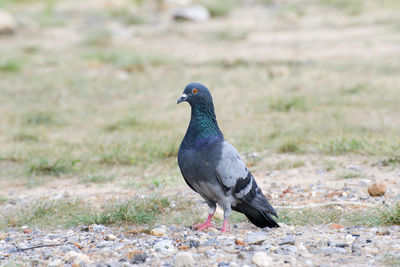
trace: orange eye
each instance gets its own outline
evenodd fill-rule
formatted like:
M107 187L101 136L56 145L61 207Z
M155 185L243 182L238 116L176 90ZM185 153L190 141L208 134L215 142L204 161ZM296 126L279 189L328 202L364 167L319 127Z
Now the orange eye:
M194 88L192 91L193 94L197 94L198 93L198 89Z

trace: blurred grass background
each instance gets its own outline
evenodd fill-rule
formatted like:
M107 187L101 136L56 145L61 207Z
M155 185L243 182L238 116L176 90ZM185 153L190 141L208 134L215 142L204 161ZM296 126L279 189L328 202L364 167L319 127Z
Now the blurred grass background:
M171 11L176 7L167 1L95 0L91 1L59 0L0 0L0 7L14 14L19 26L14 34L0 36L0 176L1 184L29 187L41 186L57 179L71 179L72 183L95 184L110 183L136 190L140 188L155 188L170 189L183 182L176 164L176 153L189 121L189 107L175 105L186 83L197 81L206 84L213 94L218 120L226 138L244 154L258 152L332 155L353 154L394 167L400 163L400 108L400 75L400 2L395 0L316 0L192 1L203 5L210 11L212 18L204 23L176 22L171 18ZM276 169L304 165L300 162L286 163ZM256 170L266 169L255 160L249 159ZM342 178L349 178L351 174L344 173Z

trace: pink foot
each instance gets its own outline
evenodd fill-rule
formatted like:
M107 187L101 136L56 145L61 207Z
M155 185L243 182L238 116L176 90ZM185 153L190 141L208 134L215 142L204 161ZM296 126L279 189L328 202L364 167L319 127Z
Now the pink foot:
M226 232L230 230L229 229L227 226L228 222L228 219L225 219L223 223L223 225L220 231L222 232Z
M197 224L192 226L193 229L197 229L197 227L199 231L202 231L212 226L211 221L211 217L212 219L213 214L209 214L209 215L206 221L202 224Z

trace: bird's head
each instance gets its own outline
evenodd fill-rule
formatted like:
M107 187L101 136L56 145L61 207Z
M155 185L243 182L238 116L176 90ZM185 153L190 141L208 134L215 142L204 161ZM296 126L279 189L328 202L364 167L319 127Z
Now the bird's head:
M185 88L181 97L178 99L177 104L178 104L184 101L188 102L190 105L203 104L207 104L212 103L212 98L210 93L207 87L200 83L189 83Z

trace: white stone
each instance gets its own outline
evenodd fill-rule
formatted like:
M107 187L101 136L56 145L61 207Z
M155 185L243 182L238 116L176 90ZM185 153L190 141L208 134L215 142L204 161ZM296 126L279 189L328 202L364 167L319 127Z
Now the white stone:
M113 241L117 239L117 237L115 235L111 234L107 235L107 237L106 235L105 240L109 241Z
M71 263L75 263L79 264L79 263L83 262L86 264L90 264L94 263L87 255L74 251L70 251L66 253L64 257L64 260Z
M352 241L356 238L350 234L347 234L345 237L347 241Z
M166 233L167 229L166 226L162 225L159 226L154 228L150 231L151 236L152 235L157 236L162 236Z
M55 267L62 266L64 265L62 260L61 259L58 259L54 260L49 263L48 262L48 267Z
M176 9L173 13L173 15L174 19L181 20L187 20L197 22L202 22L206 21L211 18L210 17L210 13L208 9L201 5L194 5L190 6Z
M17 24L14 18L11 14L4 10L1 10L0 8L0 34L3 33L8 33L6 34L13 33L14 33L17 27Z
M176 250L174 244L173 246L173 242L170 240L162 240L160 241L154 245L154 250L158 252L165 255L170 255L174 253L175 253Z
M298 248L301 253L308 253L308 251L306 247L302 244L298 245Z
M180 5L185 6L183 5L188 5L193 1L189 0L163 0L164 4L169 5Z
M192 253L186 252L180 252L176 255L174 263L174 267L189 267L194 265L195 263L195 262L191 254Z
M97 232L97 233L106 231L106 227L103 225L91 224L93 225L90 225L91 228L93 232Z
M264 252L255 252L252 258L252 262L258 266L263 267L273 266L272 265L273 262L271 257L269 256Z
M258 231L260 232L253 232L246 236L245 239L245 243L252 245L253 244L259 244L266 240L268 237L266 233L262 231Z

